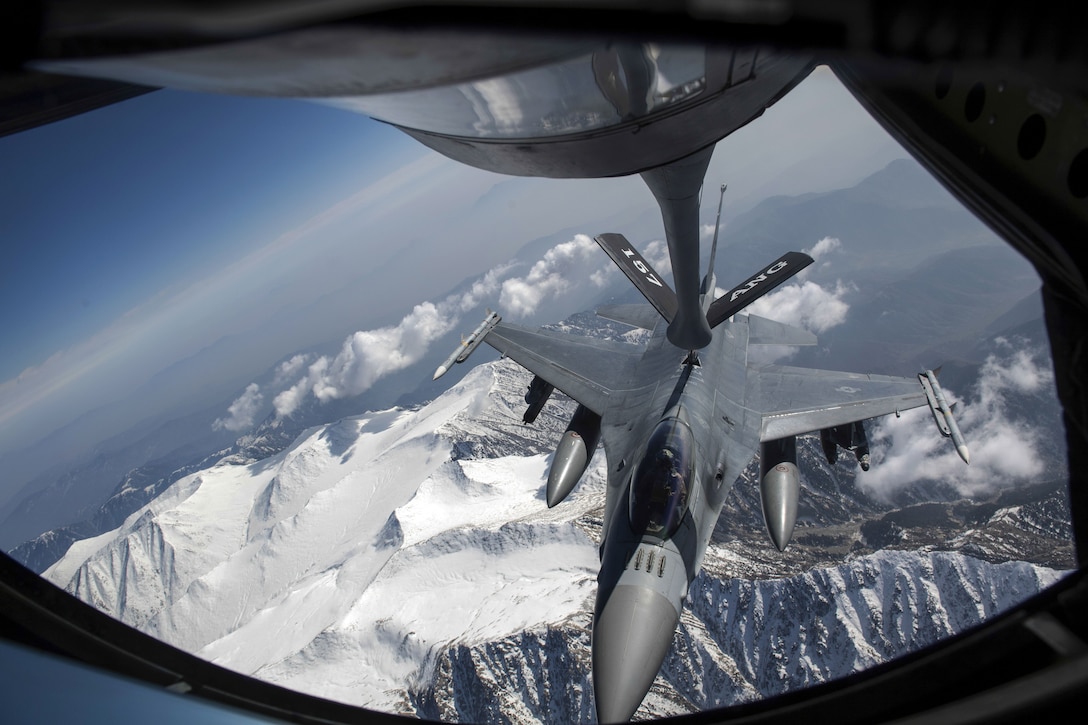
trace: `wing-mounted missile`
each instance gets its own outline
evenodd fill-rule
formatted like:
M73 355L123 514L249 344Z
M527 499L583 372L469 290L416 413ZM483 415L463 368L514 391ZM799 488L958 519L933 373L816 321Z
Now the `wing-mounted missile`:
M948 404L937 378L937 373L931 370L926 370L918 375L935 422L942 435L951 438L956 448L958 455L969 465L969 452L962 434L954 417L952 407Z
M489 309L487 316L467 338L462 338L461 342L454 350L441 366L437 368L432 379L437 379L443 375L455 364L463 363L481 343L486 335L501 321L501 317Z
M549 473L546 491L547 507L553 507L564 500L585 472L597 447L601 429L601 419L599 415L579 404L561 439L556 451Z
M524 397L528 407L523 416L523 423L530 424L534 422L545 404L554 390L554 386L549 383L539 376L534 376Z
M791 540L796 521L800 483L799 470L796 463L796 438L792 437L761 443L760 459L761 463L761 479L760 490L762 510L772 543L782 552Z

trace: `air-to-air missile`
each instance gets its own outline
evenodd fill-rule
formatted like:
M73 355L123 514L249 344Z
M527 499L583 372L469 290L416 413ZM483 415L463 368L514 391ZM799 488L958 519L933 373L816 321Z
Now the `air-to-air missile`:
M918 375L936 424L942 435L951 438L956 448L958 454L968 465L970 461L969 452L962 434L954 418L952 407L948 404L937 379L937 373L931 370L926 370Z
M437 379L443 375L456 363L463 363L479 345L487 334L501 321L501 317L489 309L487 316L480 324L467 338L463 337L461 342L454 350L441 366L437 368L432 379Z

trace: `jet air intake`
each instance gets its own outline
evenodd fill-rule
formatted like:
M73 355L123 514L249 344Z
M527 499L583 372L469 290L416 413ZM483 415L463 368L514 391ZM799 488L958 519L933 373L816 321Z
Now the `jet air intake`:
M772 543L782 552L791 540L796 520L800 482L798 468L796 464L796 441L795 436L761 444L760 458L761 464L761 481L760 490L762 510Z
M546 490L546 499L549 509L564 500L585 472L597 447L600 434L601 417L583 406L579 405L560 441L551 465Z

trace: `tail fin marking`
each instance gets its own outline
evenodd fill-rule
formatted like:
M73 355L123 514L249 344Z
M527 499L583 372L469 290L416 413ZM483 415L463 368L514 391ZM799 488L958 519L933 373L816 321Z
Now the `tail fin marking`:
M814 262L811 256L798 252L788 252L758 273L713 302L707 312L708 323L713 328L746 307L760 297L766 294Z
M666 321L671 323L676 314L677 302L675 293L634 247L621 234L607 233L596 236L595 240L645 297L657 310Z

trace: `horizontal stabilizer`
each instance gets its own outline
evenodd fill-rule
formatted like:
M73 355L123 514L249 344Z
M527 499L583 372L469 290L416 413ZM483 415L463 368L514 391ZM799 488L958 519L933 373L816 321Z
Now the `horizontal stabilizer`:
M626 239L622 234L606 233L596 236L595 240L640 291L666 321L671 322L676 315L677 301L675 293L641 255Z
M797 252L788 252L758 273L713 302L707 313L707 319L712 329L759 298L769 292L812 263L813 259L808 255Z
M747 316L749 329L749 344L770 345L809 346L818 344L817 336L806 330L758 316L750 314Z
M597 316L613 321L639 328L652 331L662 318L653 307L643 304L624 304L622 305L605 305L596 310Z

